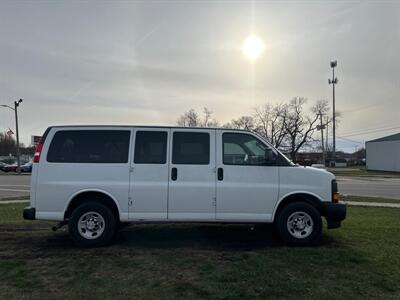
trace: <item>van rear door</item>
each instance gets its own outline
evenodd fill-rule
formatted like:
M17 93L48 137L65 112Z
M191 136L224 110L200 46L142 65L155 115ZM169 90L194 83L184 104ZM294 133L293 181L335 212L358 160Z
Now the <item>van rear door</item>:
M129 173L130 161L129 149L131 129L124 127L52 127L45 141L40 159L36 185L36 218L41 219L62 220L69 200L75 195L87 191L97 191L109 195L117 204L121 214L128 214Z
M50 131L52 127L48 127L40 139L39 143L36 147L33 161L31 177L30 192L30 206L32 207L36 207L36 192L37 178L39 170L39 166L41 151L42 153L43 146Z

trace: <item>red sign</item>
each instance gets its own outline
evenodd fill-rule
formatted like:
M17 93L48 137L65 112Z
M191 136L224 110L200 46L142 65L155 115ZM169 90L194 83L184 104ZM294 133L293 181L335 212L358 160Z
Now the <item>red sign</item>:
M41 138L41 136L31 136L31 144L36 147L40 142Z

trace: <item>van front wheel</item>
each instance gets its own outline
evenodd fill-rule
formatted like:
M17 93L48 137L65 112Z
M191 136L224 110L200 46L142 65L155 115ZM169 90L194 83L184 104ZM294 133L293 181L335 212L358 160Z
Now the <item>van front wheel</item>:
M81 247L99 247L108 244L112 239L114 235L116 223L114 215L108 207L99 203L93 202L88 202L79 206L74 210L68 223L70 235L76 244Z
M301 202L295 202L285 206L278 215L276 226L280 237L287 244L293 246L308 246L315 245L320 239L322 231L322 223L321 216L318 210L310 204Z

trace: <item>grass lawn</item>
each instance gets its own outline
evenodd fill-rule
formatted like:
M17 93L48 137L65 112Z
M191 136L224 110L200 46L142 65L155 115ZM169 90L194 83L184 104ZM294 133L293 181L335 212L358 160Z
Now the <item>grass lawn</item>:
M400 199L393 199L377 197L372 197L358 196L354 196L346 195L343 200L345 201L364 202L368 202L387 203L396 203L400 204Z
M367 170L365 168L350 167L346 168L331 168L327 171L331 172L337 176L343 176L362 177L375 177L400 178L400 173L398 172L377 171Z
M178 299L206 298L221 299L260 299L275 298L300 299L400 299L400 209L349 207L348 218L341 229L325 230L321 246L314 248L285 248L274 236L270 226L256 226L254 230L245 225L207 225L189 224L167 225L140 225L128 227L118 234L114 246L98 249L76 249L64 229L53 233L50 229L52 223L35 221L23 221L20 216L24 204L0 205L0 299L28 298L33 299L127 299Z

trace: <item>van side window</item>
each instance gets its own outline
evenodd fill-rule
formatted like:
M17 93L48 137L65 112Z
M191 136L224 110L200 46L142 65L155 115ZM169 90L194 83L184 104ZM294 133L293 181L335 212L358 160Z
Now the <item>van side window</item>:
M259 166L274 165L276 159L275 155L269 147L253 136L248 134L234 133L223 133L223 163L226 165L248 165Z
M127 163L128 159L130 136L130 131L114 130L65 130L56 132L51 142L47 156L47 161L57 163Z
M204 165L208 165L210 160L210 137L208 133L192 132L174 132L173 137L172 164L181 164Z
M138 131L136 134L134 162L140 164L166 164L167 140L167 132L157 131Z

